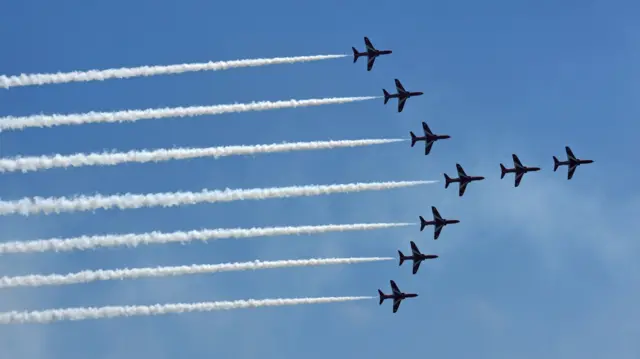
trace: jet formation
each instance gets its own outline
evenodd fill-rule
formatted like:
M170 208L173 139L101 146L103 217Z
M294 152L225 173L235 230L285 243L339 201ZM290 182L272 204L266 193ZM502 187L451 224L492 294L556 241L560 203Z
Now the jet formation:
M513 168L508 168L500 162L500 179L504 179L507 174L514 173L514 187L519 187L523 178L526 173L542 171L540 167L524 166L516 154L512 154ZM422 122L423 136L417 136L414 132L410 131L411 148L419 142L424 141L424 156L430 155L434 142L441 140L450 139L451 135L439 134L434 134L426 122ZM419 216L421 233L428 226L434 226L433 240L438 240L444 227L450 224L458 224L460 220L443 218L435 206L431 206L433 220L426 220L423 216ZM485 176L471 176L467 174L460 164L456 162L457 178L452 178L444 172L445 189L454 183L459 183L458 197L463 197L469 183L485 180ZM414 241L410 241L411 255L404 255L402 251L398 249L399 261L399 267L406 261L413 261L412 274L416 275L419 270L421 263L426 260L439 258L439 255L422 253ZM568 166L567 180L571 180L578 166L593 163L593 160L577 158L569 146L565 146L567 161L561 161L555 156L553 156L554 167L553 172L557 171L560 166ZM398 98L397 113L403 112L407 99L423 95L423 92L417 92L407 91L398 79L394 79L397 93L391 94L383 88L384 102L385 106L393 98ZM383 55L392 54L392 50L377 50L367 36L363 38L366 46L365 52L360 52L353 46L353 62L356 63L359 57L367 56L367 71L371 71L377 57ZM418 297L417 293L405 293L400 290L394 280L390 280L391 294L386 294L378 289L380 306L387 299L393 299L392 312L396 313L404 299Z

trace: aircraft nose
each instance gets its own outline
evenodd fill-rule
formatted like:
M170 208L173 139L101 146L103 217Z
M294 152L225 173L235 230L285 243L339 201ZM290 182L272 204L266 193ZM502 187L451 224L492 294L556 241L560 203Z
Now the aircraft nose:
M417 92L417 95L422 95L425 93L421 92Z

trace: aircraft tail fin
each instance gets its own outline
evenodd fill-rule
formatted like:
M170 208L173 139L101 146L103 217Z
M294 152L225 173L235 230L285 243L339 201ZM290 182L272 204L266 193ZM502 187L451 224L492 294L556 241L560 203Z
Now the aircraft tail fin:
M448 187L451 183L451 179L445 172L444 176L445 180L445 189L448 188Z
M411 140L411 147L414 147L415 143L416 145L417 139L416 135L412 132L410 132Z
M501 179L503 179L506 173L506 169L504 165L501 163L500 162L501 174Z
M354 56L353 63L357 63L356 62L360 55L355 47L352 47L353 54Z
M390 94L384 89L383 88L384 100L384 104L388 104L386 103L388 102L390 98Z
M424 229L427 225L427 221L421 216L419 216L420 222L420 231L423 231Z
M386 298L385 299L385 294L379 289L378 288L379 298L379 305L381 305L383 303Z
M399 250L398 249L399 259L399 266L401 266L406 258L403 253Z
M553 171L555 172L558 168L560 164L560 163L556 156L553 156L554 164L554 166Z

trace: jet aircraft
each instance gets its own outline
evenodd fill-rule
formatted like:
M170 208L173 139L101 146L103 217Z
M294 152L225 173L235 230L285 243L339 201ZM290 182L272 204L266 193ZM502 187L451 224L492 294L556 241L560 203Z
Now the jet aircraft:
M513 161L514 165L514 168L509 169L505 167L502 163L500 163L501 173L501 178L502 180L507 173L515 173L515 187L518 187L522 179L524 174L528 172L540 171L540 167L531 167L523 166L516 154L512 154Z
M354 47L352 47L354 58L353 62L356 63L357 59L362 56L367 56L368 60L367 65L367 71L371 71L377 56L390 54L393 52L390 50L377 50L372 44L368 37L364 37L364 41L366 46L366 51L361 53Z
M418 96L423 95L423 92L410 92L405 90L403 86L398 79L395 79L395 83L397 91L397 94L390 94L383 88L384 100L385 105L391 98L398 98L398 112L402 112L405 105L407 99L414 96Z
M429 255L421 253L416 244L412 240L410 243L412 252L412 256L406 256L398 249L399 259L399 266L401 266L405 260L413 260L413 268L412 272L414 275L418 272L420 265L424 260L429 259L433 259L438 258L438 255Z
M414 293L405 293L401 292L396 284L393 280L390 280L390 285L392 290L392 294L388 295L383 293L380 289L378 289L379 297L379 306L383 303L385 299L393 299L393 313L396 313L403 299L416 297L419 295Z
M592 160L586 160L578 159L573 153L570 147L566 146L565 148L567 156L567 161L560 161L553 155L554 165L554 173L558 168L559 166L568 165L568 175L567 180L571 180L577 167L583 164L589 164L595 162Z
M467 186L470 182L475 181L484 180L485 178L481 176L468 176L463 169L460 164L456 164L457 171L458 175L458 178L450 178L446 173L444 174L445 180L445 189L452 183L460 182L459 189L459 196L461 197L465 192Z
M414 147L417 141L425 141L425 155L428 155L430 153L432 146L435 141L444 139L448 139L451 137L448 135L435 135L430 129L426 122L422 122L423 131L425 136L418 137L412 132L410 132L411 140L411 147Z
M460 222L459 220L455 220L443 219L436 208L432 206L433 221L429 221L425 220L422 216L419 216L421 226L420 231L423 231L426 226L431 225L435 225L434 232L434 240L437 240L442 230L446 225L451 224L455 224Z

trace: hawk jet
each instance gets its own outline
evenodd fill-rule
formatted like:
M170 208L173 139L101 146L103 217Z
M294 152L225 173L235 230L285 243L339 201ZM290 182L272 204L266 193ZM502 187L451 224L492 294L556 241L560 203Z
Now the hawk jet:
M514 165L514 168L509 169L505 167L502 163L500 164L501 172L501 178L502 180L507 173L515 173L515 187L518 187L522 179L524 174L528 172L540 171L540 167L531 167L523 166L516 154L512 154L513 161Z
M573 153L570 147L566 146L565 148L567 156L567 161L560 161L553 155L554 165L554 173L558 168L559 166L568 165L568 175L567 180L571 180L577 167L583 164L589 164L595 162L592 160L586 160L578 159Z
M432 132L428 126L426 122L422 122L423 131L425 136L417 137L414 133L410 131L411 141L411 147L414 147L417 141L425 141L425 155L428 155L430 153L432 146L435 141L444 139L448 139L451 137L448 135L437 135Z
M371 71L377 56L390 54L393 52L390 50L377 50L372 44L368 37L364 37L364 41L366 46L366 51L361 53L357 51L356 47L352 47L354 58L353 62L356 63L357 59L362 56L367 56L368 58L367 67L367 71Z
M390 285L392 290L392 294L388 295L383 293L380 289L378 289L379 297L379 306L383 303L385 299L393 299L393 313L396 313L403 299L417 297L419 294L409 293L405 293L401 292L396 284L393 280L390 280Z
M427 259L433 259L438 258L438 255L429 255L421 253L416 244L412 240L410 243L412 252L412 256L406 256L398 249L399 259L399 266L401 266L405 260L413 260L413 269L412 273L415 275L418 272L421 262Z
M423 95L423 92L409 92L405 90L403 86L398 79L395 79L395 83L397 91L397 94L390 94L383 88L384 100L384 105L392 98L398 98L398 112L402 112L405 105L407 99L414 96L418 96Z
M433 221L429 221L425 220L422 216L419 216L421 226L419 231L423 231L426 226L431 225L435 225L434 234L434 240L437 240L442 230L446 225L451 224L455 224L460 222L459 220L455 220L443 219L436 208L432 206Z
M457 172L458 174L458 178L450 178L446 173L444 174L445 180L445 189L452 183L460 182L459 189L459 196L461 197L465 192L467 185L471 182L475 181L484 180L485 178L481 176L468 176L463 169L460 164L456 164Z

